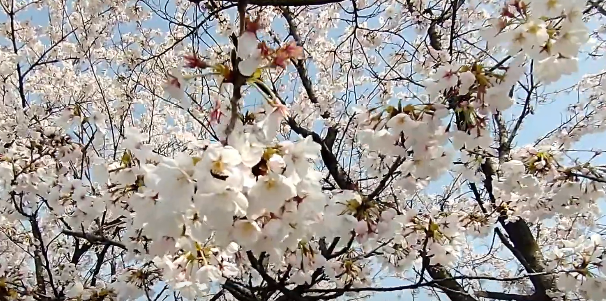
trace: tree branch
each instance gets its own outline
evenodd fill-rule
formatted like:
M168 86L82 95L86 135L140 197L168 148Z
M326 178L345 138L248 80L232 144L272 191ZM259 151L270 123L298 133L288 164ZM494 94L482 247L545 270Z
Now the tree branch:
M475 293L479 297L480 297L497 300L504 300L525 301L531 301L538 300L532 295L525 295L513 294L496 292L486 291L480 291Z
M288 124L292 130L303 137L312 136L313 141L321 145L321 156L330 174L340 188L345 190L354 189L355 187L354 182L352 181L341 167L336 157L328 147L325 143L323 139L316 133L308 130L298 125L294 118L288 118Z
M73 231L69 230L62 230L63 234L79 238L85 239L91 243L95 244L108 245L114 246L125 250L127 249L125 245L119 242L114 241L101 236L98 236L86 233Z
M514 222L510 222L506 213L502 211L499 216L498 221L507 233L512 246L506 245L512 252L529 273L534 273L545 272L542 253L528 225L524 219L519 218ZM533 276L530 279L535 287L535 293L541 295L547 300L552 300L546 295L547 290L551 290L555 289L555 278L551 275L544 275L540 276ZM480 166L485 177L484 186L489 196L491 203L496 206L496 200L493 191L492 178L495 174L491 164L488 160ZM503 242L507 241L501 233L500 237Z
M429 274L434 280L434 281L439 283L439 288L453 301L476 301L476 299L467 294L463 288L451 274L446 270L446 268L440 265L429 265L429 260L427 260L426 265L426 269Z

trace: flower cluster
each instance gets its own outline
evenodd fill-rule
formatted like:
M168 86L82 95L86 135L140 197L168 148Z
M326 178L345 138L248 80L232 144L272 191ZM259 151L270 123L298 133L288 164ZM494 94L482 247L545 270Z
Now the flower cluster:
M245 30L238 39L237 55L241 60L238 66L238 70L243 76L252 76L264 61L269 61L267 67L277 67L286 68L287 62L292 59L298 60L303 58L303 48L299 46L294 42L289 43L276 50L269 48L265 42L259 42L257 36L257 32L261 27L259 17L254 21L246 20Z
M506 3L502 10L501 17L490 20L490 26L483 35L490 44L503 43L508 43L509 55L514 55L521 52L537 62L536 68L538 78L545 83L550 83L556 81L563 75L570 75L578 70L577 59L581 46L586 43L589 37L587 27L582 19L585 1L534 0L530 1L513 0Z
M130 130L124 145L129 146L124 160L114 168L107 165L106 172L110 174L108 186L134 189L128 205L136 213L132 218L128 236L140 238L129 243L127 248L159 256L155 261L163 270L164 277L178 287L190 282L194 291L207 289L210 282L237 275L239 271L233 262L233 254L238 251L240 246L245 250L253 250L256 254L268 252L278 259L286 249L296 250L300 239L311 239L313 232L309 232L309 226L320 221L325 204L324 196L318 183L319 175L312 169L311 160L318 158L319 146L309 137L296 142L284 142L269 147L256 142L253 135L243 136L241 140L231 142L231 146L209 144L202 152L191 154L180 153L171 158L156 155L145 150L149 148L144 142L145 138L138 132Z

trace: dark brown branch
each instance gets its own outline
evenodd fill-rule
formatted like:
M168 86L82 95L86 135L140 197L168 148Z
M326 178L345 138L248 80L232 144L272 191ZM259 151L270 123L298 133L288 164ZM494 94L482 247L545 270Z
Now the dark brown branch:
M338 132L337 128L333 127L328 127L326 135L324 139L324 141L328 149L332 151L334 144L335 141L337 137Z
M542 253L526 221L521 218L514 222L504 223L503 227L508 234L509 238L516 250L518 250L533 272L544 272L545 270ZM546 296L546 291L555 288L554 277L547 275L530 277L538 293Z
M228 292L236 299L240 301L257 301L257 300L252 293L242 287L242 285L232 280L228 279L223 285L223 289Z
M368 199L371 200L378 196L385 188L389 180L394 174L398 168L405 160L404 158L400 157L399 156L389 169L387 173L382 179L379 183L379 185L374 189L372 193L368 195Z
M209 301L216 301L221 297L224 295L225 291L223 288L221 291L220 291L212 297Z
M525 268L528 273L536 273L545 272L542 253L538 244L528 225L524 219L520 218L514 222L507 221L508 217L504 211L499 217L499 222L506 232L510 241L512 246L506 245ZM551 290L555 289L555 280L553 276L549 275L529 277L535 288L535 293L541 296L546 300L552 300L546 295L547 290ZM489 196L491 203L496 206L496 200L493 191L492 178L495 174L490 162L486 161L482 166L482 171L485 177L484 186ZM501 232L500 238L503 242L508 241L503 236Z
M583 174L572 172L571 171L566 173L567 175L576 177L583 178L593 181L602 183L606 183L606 179L584 174Z
M313 141L321 145L321 156L331 176L337 184L341 189L354 189L355 187L354 183L345 172L341 167L336 157L328 147L323 140L316 132L310 131L298 125L298 123L292 118L288 118L288 124L292 130L303 137L312 136Z
M467 294L461 285L452 276L446 269L446 268L440 265L428 265L429 260L427 260L426 269L427 271L434 281L439 282L439 288L453 301L476 301L476 299Z
M91 280L91 286L96 286L97 278L97 277L100 272L102 266L105 259L106 254L110 246L109 244L106 244L103 248L101 252L97 255L97 260L94 271L93 272Z
M502 145L499 147L508 152L524 120L528 115L531 111L530 110L530 103L533 92L535 88L533 71L534 67L534 61L531 61L530 68L530 84L527 95L525 101L523 109L514 126L512 130L508 134L508 138L506 145Z
M292 61L297 71L311 103L318 104L318 99L314 92L312 88L312 84L311 80L308 75L307 71L302 60L293 60ZM291 12L288 8L282 8L282 14L286 20L288 24L289 28L289 32L300 46L302 46L303 42L298 34L298 30Z
M491 299L496 300L504 300L525 301L531 301L538 300L535 296L531 295L525 295L513 294L497 292L484 291L480 291L475 293L479 297Z
M258 260L251 251L247 251L246 253L250 263L253 268L258 271L261 276L265 282L267 282L270 287L278 289L283 295L288 297L290 301L305 301L305 298L281 285L277 283L277 281L267 274L264 268L262 263L266 253L261 253Z
M81 246L80 247L79 243L77 239L74 244L75 244L75 250L71 260L71 263L76 264L78 263L80 259L92 246L92 244L90 244L86 243Z
M109 245L117 247L125 250L127 249L125 245L119 242L114 241L104 237L90 234L86 233L68 230L62 230L63 234L79 238L85 239L91 243L96 244L105 245Z
M38 290L38 292L42 294L46 294L46 286L43 274L43 265L41 256L42 256L40 251L38 247L35 247L34 254L35 273L36 283Z
M32 228L32 233L34 237L38 242L39 244L36 248L40 255L42 256L38 258L40 260L39 263L43 263L41 259L45 259L43 265L47 273L48 279L49 277L49 282L55 296L57 297L59 296L59 292L55 284L53 279L53 275L50 266L50 262L47 250L45 243L43 239L41 230L37 221L36 214L29 216L29 221ZM38 270L36 273L38 277Z
M326 139L323 139L316 133L300 127L294 118L288 118L288 124L292 130L304 137L311 135L314 141L321 145L321 156L332 177L341 189L355 189L354 183L347 175L340 165L336 157L332 152L333 145L337 132L337 128L329 128ZM313 84L302 61L300 60L293 63L298 73L310 102L318 105L318 100L313 88ZM302 40L300 36L292 14L288 8L284 7L281 11L289 26L289 32L298 44L302 46ZM323 117L328 117L327 113L323 113ZM315 2L313 0L306 3ZM250 3L253 4L252 0Z
M346 253L351 247L355 239L355 234L352 234L350 239L347 243L345 247L344 247L340 250L334 253L332 253L332 248L333 250L335 245L336 247L336 243L334 243L337 240L333 241L333 242L334 246L331 245L331 253L327 256L325 256L327 260L328 259L332 259L340 256Z
M20 96L22 109L28 105L24 89L25 85L24 84L24 75L22 74L21 65L17 62L16 67L18 79L18 91ZM11 40L14 54L17 55L19 50L17 46L17 41L15 25L15 17L14 4L13 2L10 12L7 12L10 18L11 36Z
M501 241L504 246L512 253L524 268L527 271L533 271L533 268L530 266L521 252L513 246L508 237L504 234L503 233L500 228L495 228L495 232Z
M507 278L494 277L490 276L480 276L464 275L444 278L436 279L430 281L406 285L391 287L364 287L350 288L328 289L310 289L309 292L321 293L324 292L340 292L338 291L357 292L371 291L378 292L385 292L412 289L431 286L434 287L439 286L448 287L444 284L451 281L462 280L485 280L501 282L520 281L518 280L526 279L532 276L551 274L553 273L537 273L535 274L530 274ZM562 272L573 272L571 271L559 271ZM451 289L456 290L453 286Z
M241 74L238 67L241 59L237 57L235 48L231 52L231 60L233 71L233 94L230 100L230 112L231 112L229 121L225 130L225 144L227 144L230 136L234 129L239 116L239 102L242 97L241 90L246 82L247 77ZM238 6L238 10L240 21L240 34L242 34L244 30L245 11L248 0L240 0ZM237 38L233 33L230 37L235 47L238 48Z

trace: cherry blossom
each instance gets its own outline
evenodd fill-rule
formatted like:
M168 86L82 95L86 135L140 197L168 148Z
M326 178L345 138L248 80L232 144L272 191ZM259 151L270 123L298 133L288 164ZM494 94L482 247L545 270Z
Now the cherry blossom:
M260 1L78 1L71 3L49 0L6 3L1 57L0 154L0 295L11 300L280 300L338 300L397 297L460 301L509 300L603 300L606 295L606 248L602 215L606 180L603 141L606 74L599 63L606 51L604 1L522 0L494 1L322 1L315 3L290 0Z
M190 55L184 56L184 59L186 63L185 66L190 68L194 68L205 69L209 67L207 63L202 60L194 54L195 55Z
M170 97L174 98L181 101L184 97L184 91L186 83L181 71L177 69L174 69L168 72L166 81L163 85L163 87Z

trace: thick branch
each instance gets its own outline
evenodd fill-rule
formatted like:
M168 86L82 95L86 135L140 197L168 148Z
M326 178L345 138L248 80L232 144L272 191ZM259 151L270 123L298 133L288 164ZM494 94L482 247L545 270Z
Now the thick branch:
M49 282L55 296L59 297L59 292L54 282L52 272L50 266L49 258L46 246L42 236L42 233L36 218L35 214L29 217L30 224L32 228L32 234L39 244L36 248L37 260L40 260L35 264L42 263L42 259L44 259L44 263L43 265L47 273L49 280ZM40 272L36 271L37 280L40 280L44 278L38 278L38 276L42 276Z
M499 218L499 222L505 230L513 246L512 252L524 266L528 273L536 273L545 272L546 269L543 262L543 255L527 223L524 219L520 218L514 222L507 221L508 216L503 212ZM551 300L546 295L547 290L555 289L554 277L551 275L543 275L541 276L534 276L530 278L535 288L535 293L542 296L547 300ZM496 200L493 191L492 179L494 171L489 161L482 164L482 170L485 176L484 185L487 192L492 203L496 205Z
M46 294L46 286L43 274L43 269L42 256L40 251L38 247L36 247L34 251L34 258L35 270L36 284L38 288L38 292L42 294Z
M101 268L105 259L106 254L110 246L109 244L106 244L103 248L101 252L97 255L97 261L91 279L91 286L96 286L97 281L97 277L101 270Z
M326 135L324 139L324 141L329 150L333 151L332 150L334 145L334 143L337 137L338 132L337 128L333 127L328 127Z
M476 292L476 295L480 297L487 298L495 300L504 300L525 301L531 301L536 300L534 296L525 295L513 294L496 292L484 291L479 291L481 292Z
M378 196L385 188L388 182L392 177L396 171L399 167L405 160L404 158L400 157L399 156L389 169L385 176L383 178L379 183L379 184L368 197L369 200L371 200Z
M292 59L293 64L295 67L301 79L304 88L309 99L311 103L315 104L319 103L318 99L312 87L312 82L308 75L308 73L302 60L296 60ZM289 28L289 32L300 46L303 44L299 34L292 14L288 8L282 8L282 14L286 20L288 24ZM324 112L322 116L328 117L329 112Z
M73 231L69 230L62 230L63 234L79 238L85 239L91 243L95 244L108 245L114 246L125 250L127 249L125 245L119 242L114 241L107 238L86 233Z
M464 275L431 280L432 281L423 282L407 285L391 287L363 287L331 289L310 289L309 292L314 292L318 293L347 291L348 292L362 292L366 291L383 292L397 291L401 290L414 289L424 287L436 287L441 286L446 287L445 283L458 280L487 280L501 282L516 281L533 276L534 275L529 274L527 275L521 275L516 277L506 278L487 276L480 276ZM573 272L571 271L560 271L563 272ZM441 268L439 265L435 267ZM544 275L548 273L540 273ZM479 293L485 293L484 291Z
M288 124L293 131L302 136L306 137L311 135L314 142L320 144L321 148L321 156L330 174L337 184L341 189L354 189L355 187L354 183L345 172L341 167L336 157L318 134L312 131L310 131L298 125L296 121L292 118L288 118Z
M435 281L439 281L439 288L453 301L476 301L476 299L466 293L462 286L455 280L454 280L452 276L443 266L439 265L427 265L426 268L429 274Z
M255 301L257 300L252 293L247 290L246 290L239 284L229 279L223 284L223 289L231 294L236 300L243 301Z
M321 156L331 175L337 184L341 189L355 189L354 183L345 173L341 167L336 157L332 152L333 145L337 134L337 129L332 127L328 129L326 139L323 140L317 133L310 131L299 126L294 118L288 118L288 124L292 130L304 137L311 135L314 141L321 145ZM318 99L313 89L313 85L302 60L292 62L298 73L310 102L318 105ZM289 32L298 44L302 46L302 41L300 36L292 14L288 8L284 7L281 11L289 26ZM328 112L324 112L323 117L328 118ZM312 0L305 3L319 2ZM253 4L253 0L249 3Z
M528 225L525 220L520 218L515 222L504 223L503 226L508 234L509 238L514 246L524 258L528 265L532 270L531 272L544 272L545 270L542 253ZM531 281L534 283L538 293L545 294L547 290L553 289L555 287L554 282L554 276L549 275L531 277Z
M227 144L229 137L233 131L238 118L239 118L239 102L242 97L241 90L242 87L246 82L247 77L243 76L240 72L238 67L241 59L237 57L235 50L231 50L231 59L233 70L233 93L230 99L230 107L231 113L229 121L225 130L225 144ZM246 1L240 1L238 8L240 21L240 34L242 34L244 30L245 11L248 0ZM230 37L237 50L238 46L238 38L232 33L231 37Z
M247 256L252 267L259 272L263 279L268 283L269 287L275 288L279 290L283 295L288 297L288 300L295 301L306 301L303 297L281 285L274 279L269 275L266 272L262 264L263 260L265 256L265 253L261 253L258 260L251 251L247 251Z

